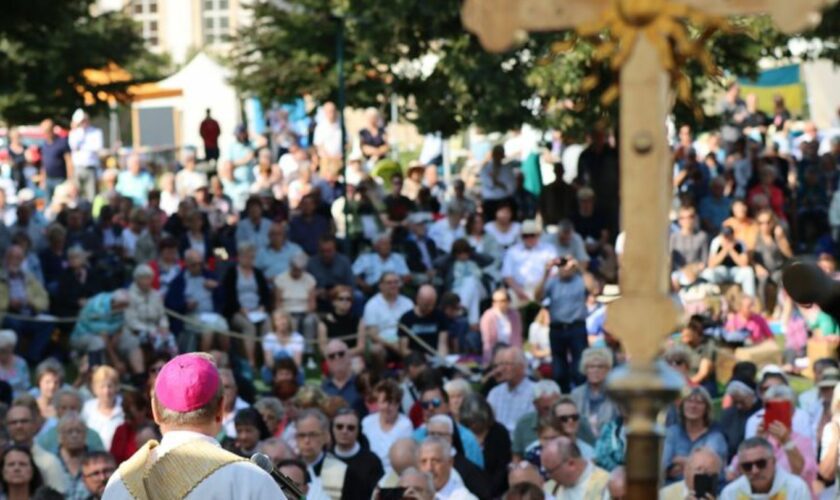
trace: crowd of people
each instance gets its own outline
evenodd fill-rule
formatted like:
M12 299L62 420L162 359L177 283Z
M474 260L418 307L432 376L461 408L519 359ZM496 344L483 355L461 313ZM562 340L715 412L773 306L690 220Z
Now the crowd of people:
M605 329L606 304L618 298L622 251L618 153L608 128L594 128L574 165L563 163L571 146L556 132L532 151L517 132L497 144L476 141L464 166L449 184L443 182L440 156L402 166L390 159L389 140L377 110L370 110L343 167L344 141L336 106L325 102L307 136L275 122L264 137L238 126L230 145L209 111L201 128L205 151L186 150L176 164L157 164L138 151L116 158L103 154L102 133L82 110L74 114L67 132L47 118L41 124L44 140L28 147L13 128L0 161L0 318L0 399L2 407L0 487L4 498L43 498L99 499L110 476L147 441L161 437L148 395L162 366L179 353L202 351L213 355L223 389L224 420L218 442L243 458L262 452L311 499L623 498L625 494L626 427L623 411L606 393L607 375L626 360L619 339ZM670 236L672 292L687 311L682 331L663 343L663 359L685 377L686 391L666 412L661 498L813 498L834 494L840 439L840 371L833 356L808 365L804 350L810 339L836 348L840 327L831 315L790 301L780 286L781 267L795 255L815 258L826 272L834 273L840 198L836 194L840 138L793 120L780 98L771 117L733 85L722 106L722 129L697 136L684 124L673 137L674 207ZM723 374L718 364L720 349L776 343L777 333L785 340L779 364L740 361ZM811 369L815 387L798 395L791 382ZM544 182L533 162L553 165L553 180Z

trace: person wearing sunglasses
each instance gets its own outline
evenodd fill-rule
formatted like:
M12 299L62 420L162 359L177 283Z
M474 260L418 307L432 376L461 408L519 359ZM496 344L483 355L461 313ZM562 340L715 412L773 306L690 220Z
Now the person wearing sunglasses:
M440 415L451 417L451 412L448 395L441 386L430 384L422 389L420 402L423 410L423 417L425 424L414 431L413 438L419 442L423 442L428 436L427 423L435 416ZM455 448L463 450L464 456L480 468L484 469L484 457L477 438L468 428L460 424L455 424L458 432L453 435L452 443Z
M577 437L580 433L582 414L574 400L569 396L563 395L555 405L552 410L553 415L556 420L556 428L559 434L575 441L584 458L590 459L594 458L594 448L583 440Z
M322 318L318 326L318 345L321 353L326 353L329 341L338 337L342 339L350 350L349 356L360 356L364 354L364 349L366 344L365 327L360 315L353 310L353 291L351 287L343 285L336 285L329 293L331 308ZM354 334L356 338L345 338Z
M360 427L360 420L355 411L349 408L341 408L337 413L332 422L332 432L334 444L333 453L337 458L347 464L347 476L353 478L353 492L358 494L358 498L370 498L379 480L385 473L381 462L377 456L359 443Z
M771 444L778 469L789 472L803 478L809 486L817 479L817 469L815 443L811 437L804 436L792 428L792 422L786 423L776 420L767 423L763 417L757 426L757 436L764 438ZM777 385L768 389L763 396L766 405L775 404L787 404L791 408L795 406L796 396L793 390L787 385Z
M739 478L732 482L724 488L720 496L721 500L731 500L769 498L805 499L811 498L811 494L804 480L778 467L774 454L773 447L766 439L759 437L754 437L744 441L739 445L738 452L739 469L742 474Z

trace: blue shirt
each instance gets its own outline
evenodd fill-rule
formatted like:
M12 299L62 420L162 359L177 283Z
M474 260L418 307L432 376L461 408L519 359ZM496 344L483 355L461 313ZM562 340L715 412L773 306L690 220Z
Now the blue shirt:
M40 146L43 167L48 178L53 179L67 179L67 170L66 166L65 155L71 152L67 139L56 136L51 143L47 141Z
M328 396L339 396L345 400L351 408L355 408L360 398L360 396L356 387L356 379L353 375L345 384L341 389L337 387L331 378L325 378L321 386L324 393Z
M110 292L105 292L96 295L90 299L80 311L79 318L72 332L71 336L78 337L89 335L98 335L103 332L112 336L121 330L123 326L123 313L112 314L111 307L111 299L113 294Z
M476 437L470 430L458 423L457 427L466 458L482 469L484 468L484 460L483 453ZM427 436L427 430L425 424L423 426L415 430L413 434L413 439L419 443L424 441Z
M662 463L663 469L667 471L671 467L674 457L683 457L688 458L694 449L700 447L707 447L713 450L723 461L728 455L728 445L723 435L716 425L712 425L708 430L694 441L691 440L686 431L684 426L680 424L676 424L668 427L665 434L664 447L662 459ZM666 479L667 484L682 480L683 476L681 475L676 478L670 477Z
M710 195L701 199L698 209L701 219L706 220L712 225L712 228L715 232L719 230L723 223L730 215L732 200L728 197L723 197L716 199Z
M584 281L581 275L577 273L567 280L562 280L557 275L550 277L545 287L545 296L549 302L548 308L551 322L569 323L586 320L587 316L586 300L587 292Z
M128 171L123 171L119 173L116 190L120 195L131 198L135 206L144 206L148 200L148 194L154 187L154 181L152 177L149 173L144 171L136 175Z
M392 272L402 277L409 274L409 270L403 256L392 252L384 261L379 254L375 252L361 254L352 265L352 270L354 275L362 277L367 284L372 286L377 284L383 274L387 272Z
M286 241L280 249L278 250L270 246L260 248L256 256L255 267L261 270L265 276L267 280L273 280L274 277L286 272L289 268L292 257L303 251L301 247L294 242Z

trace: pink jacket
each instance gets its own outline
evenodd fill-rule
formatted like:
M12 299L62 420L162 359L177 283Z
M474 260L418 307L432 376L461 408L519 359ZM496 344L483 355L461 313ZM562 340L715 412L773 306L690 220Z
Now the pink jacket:
M771 330L765 319L760 315L755 313L751 313L748 319L744 319L739 313L730 313L726 323L724 327L726 331L735 331L745 329L750 332L750 340L754 343L759 343L765 340L774 338Z
M482 340L483 362L486 364L491 363L493 350L498 341L498 334L497 315L495 309L491 308L484 312L480 319L480 331ZM510 345L521 348L523 343L522 328L521 318L517 310L510 308L506 315L511 324Z

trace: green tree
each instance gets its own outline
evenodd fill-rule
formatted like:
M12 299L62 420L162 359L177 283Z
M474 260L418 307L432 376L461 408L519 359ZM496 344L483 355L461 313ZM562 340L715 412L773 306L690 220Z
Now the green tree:
M617 74L605 62L597 61L590 41L578 39L572 32L533 34L509 54L487 54L474 36L464 31L460 18L460 1L420 2L413 0L289 0L290 7L282 8L270 1L254 5L255 27L240 31L232 57L237 88L267 101L286 101L310 93L316 100L335 99L338 87L335 75L338 14L345 24L346 51L347 103L356 107L383 104L391 92L409 98L409 119L423 131L440 131L448 137L472 123L488 130L505 130L526 122L559 128L577 136L598 121L615 122L617 104L600 99L617 83ZM696 60L680 61L681 72L691 85L694 103L676 103L677 119L700 127L714 125L714 114L697 112L711 106L703 90L710 85L724 85L726 75L755 75L760 58L789 56L786 46L789 38L779 33L768 18L754 17L731 20L735 30L713 34L705 43L721 73L708 75ZM803 36L826 41L823 54L840 60L837 42L840 35L840 4L827 11L820 25ZM685 26L694 37L698 34L694 26Z
M46 116L68 117L75 108L84 104L83 94L87 92L97 98L93 108L102 108L105 102L98 98L103 91L122 96L131 81L99 86L91 85L83 76L83 70L105 68L110 62L131 72L136 82L156 77L162 59L150 56L144 47L143 40L135 23L122 13L108 13L96 16L91 14L92 0L27 0L6 2L0 20L0 118L9 123L30 123Z

